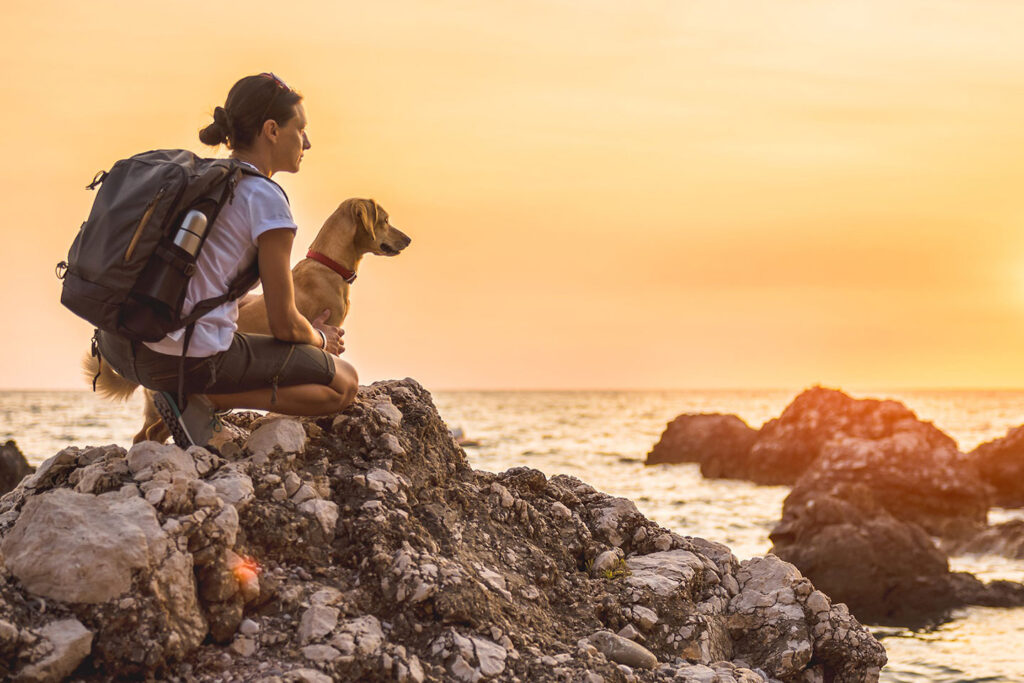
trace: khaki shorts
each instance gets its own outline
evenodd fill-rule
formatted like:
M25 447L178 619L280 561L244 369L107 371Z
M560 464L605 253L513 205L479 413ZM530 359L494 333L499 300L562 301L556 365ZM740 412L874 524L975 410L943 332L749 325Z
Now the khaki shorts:
M307 384L329 385L334 378L335 370L333 359L323 350L311 345L285 342L268 335L235 333L230 348L211 357L185 359L184 393L220 394ZM181 357L154 352L140 342L133 342L99 330L96 339L103 358L118 374L151 390L177 392Z

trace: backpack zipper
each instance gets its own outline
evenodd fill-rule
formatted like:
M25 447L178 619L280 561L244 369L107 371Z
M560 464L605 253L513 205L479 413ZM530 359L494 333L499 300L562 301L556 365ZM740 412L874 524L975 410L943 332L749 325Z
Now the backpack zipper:
M126 250L124 258L125 262L129 261L141 237L143 231L155 210L157 205L165 192L166 187L162 187L147 206L141 218L133 236Z

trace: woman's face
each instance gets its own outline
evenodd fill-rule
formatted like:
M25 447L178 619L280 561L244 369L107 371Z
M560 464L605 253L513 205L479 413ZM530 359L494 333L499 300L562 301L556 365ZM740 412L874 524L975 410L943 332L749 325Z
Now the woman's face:
M307 123L303 106L301 102L295 105L295 115L278 128L278 132L273 150L273 166L275 171L298 172L304 152L311 147L308 137L305 131Z

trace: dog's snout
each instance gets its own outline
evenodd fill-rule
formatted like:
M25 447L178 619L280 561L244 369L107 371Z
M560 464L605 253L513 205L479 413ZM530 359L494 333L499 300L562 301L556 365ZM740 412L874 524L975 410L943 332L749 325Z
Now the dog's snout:
M411 238L407 235L398 229L393 229L399 238L400 249L403 249L408 246L411 242Z

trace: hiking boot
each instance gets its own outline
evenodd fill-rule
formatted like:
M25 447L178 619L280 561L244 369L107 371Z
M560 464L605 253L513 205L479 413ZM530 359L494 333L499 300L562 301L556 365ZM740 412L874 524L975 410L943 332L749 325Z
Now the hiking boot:
M154 405L172 435L175 444L183 449L193 445L206 446L213 434L215 422L219 422L219 418L213 406L206 397L198 394L190 396L184 411L179 410L173 394L169 392L156 392L153 396Z

